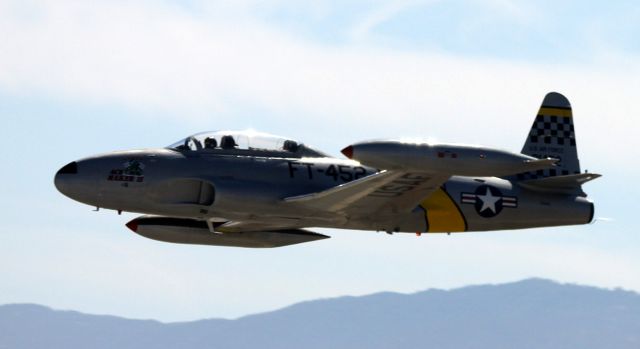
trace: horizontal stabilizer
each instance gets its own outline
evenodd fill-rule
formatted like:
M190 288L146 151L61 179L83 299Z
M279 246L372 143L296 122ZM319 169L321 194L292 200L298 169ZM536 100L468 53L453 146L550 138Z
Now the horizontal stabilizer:
M558 159L550 158L543 158L545 159L530 160L524 161L523 169L524 168L525 170L521 172L524 172L542 170L555 167L557 162L559 161Z
M536 179L524 180L517 183L524 188L532 190L546 192L564 194L583 194L582 189L580 185L602 176L598 174L588 173L583 173L581 174L568 175L562 176L547 177Z

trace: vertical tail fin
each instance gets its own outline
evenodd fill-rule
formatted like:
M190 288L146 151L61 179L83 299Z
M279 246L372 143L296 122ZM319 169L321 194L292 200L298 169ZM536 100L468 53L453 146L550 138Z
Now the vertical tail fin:
M575 133L571 106L567 98L558 92L550 92L545 96L521 153L538 158L544 158L548 157L560 159L555 168L519 174L518 179L531 179L576 174L580 174L580 167L577 152Z

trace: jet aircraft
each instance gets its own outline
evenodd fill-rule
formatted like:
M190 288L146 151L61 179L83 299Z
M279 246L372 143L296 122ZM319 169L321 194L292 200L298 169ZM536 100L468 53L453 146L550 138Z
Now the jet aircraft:
M341 150L347 159L335 158L295 140L251 131L221 131L195 134L165 148L121 151L89 157L69 163L57 172L54 182L59 191L72 199L96 207L145 214L125 224L134 232L155 240L178 243L246 247L276 247L328 238L304 228L315 227L393 232L432 233L472 232L583 224L592 222L595 207L582 189L582 184L601 175L580 171L571 105L563 95L551 91L544 99L520 153L479 146L386 140L355 143Z

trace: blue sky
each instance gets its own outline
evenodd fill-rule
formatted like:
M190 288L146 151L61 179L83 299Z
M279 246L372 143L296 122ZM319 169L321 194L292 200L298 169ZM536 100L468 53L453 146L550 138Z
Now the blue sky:
M640 291L640 242L635 225L637 186L629 185L638 175L638 126L640 5L622 1L596 5L573 1L308 1L246 1L227 3L191 1L116 1L76 2L0 1L0 117L4 123L0 140L5 165L1 173L2 219L0 226L0 303L33 302L64 309L166 320L185 320L206 317L235 317L310 299L388 291L411 292L432 287L449 288L475 283L502 282L535 276L607 287L622 287ZM431 137L442 141L476 143L519 151L544 93L554 90L567 94L573 104L582 167L606 175L585 187L597 204L597 216L610 219L586 226L443 236L394 235L321 229L333 239L275 250L255 250L162 244L130 233L123 224L136 215L94 211L57 193L51 181L56 170L71 160L109 150L163 146L201 130L252 128L293 137L335 154L344 146L358 140L381 137Z

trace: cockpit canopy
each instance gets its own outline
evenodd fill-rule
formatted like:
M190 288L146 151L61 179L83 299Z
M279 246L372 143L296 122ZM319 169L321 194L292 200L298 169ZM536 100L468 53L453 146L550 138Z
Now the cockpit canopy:
M244 155L276 157L329 157L324 153L306 146L296 141L283 137L276 136L249 130L247 131L220 131L204 132L192 135L168 146L168 148L180 151L190 151L217 154Z

